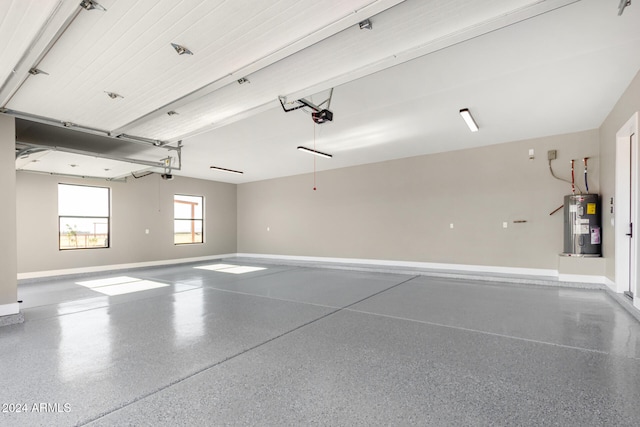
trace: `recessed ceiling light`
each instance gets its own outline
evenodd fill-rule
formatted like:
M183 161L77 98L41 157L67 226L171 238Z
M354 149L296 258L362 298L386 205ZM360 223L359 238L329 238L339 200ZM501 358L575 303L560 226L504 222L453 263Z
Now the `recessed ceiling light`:
M210 169L212 169L230 173L239 174L243 174L243 172L242 171L232 170L230 169L213 166L210 166Z
M80 4L80 6L87 10L92 10L97 9L102 11L106 11L106 8L105 8L96 1L94 0L82 0Z
M476 132L480 129L468 109L461 109L459 112L462 117L471 131Z
M112 92L105 91L105 92L111 99L124 98L123 96L116 93Z
M193 52L192 52L187 48L181 45L173 43L171 43L172 46L179 55L185 55L183 54L193 55Z
M316 155L317 156L327 158L331 158L334 157L330 154L325 153L315 150L311 149L301 146L297 147L297 149L301 151Z

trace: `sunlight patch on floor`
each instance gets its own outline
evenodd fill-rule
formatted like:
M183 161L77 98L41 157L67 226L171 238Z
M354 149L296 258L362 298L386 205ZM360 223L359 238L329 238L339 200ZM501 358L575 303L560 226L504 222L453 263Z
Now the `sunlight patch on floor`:
M125 294L170 286L169 284L139 279L127 276L120 276L111 278L76 282L76 284L89 288L97 292L110 296L120 295Z
M194 268L221 272L235 274L242 274L263 270L267 269L264 267L242 266L231 265L225 264L211 264L213 265L199 266Z

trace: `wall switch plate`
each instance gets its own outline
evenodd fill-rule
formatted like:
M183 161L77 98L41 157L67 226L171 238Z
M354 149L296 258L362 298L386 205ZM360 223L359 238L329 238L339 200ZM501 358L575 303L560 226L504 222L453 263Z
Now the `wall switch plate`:
M504 222L502 223L503 227L504 228L508 228L508 222Z
M557 157L557 150L549 150L548 153L548 160L555 160Z

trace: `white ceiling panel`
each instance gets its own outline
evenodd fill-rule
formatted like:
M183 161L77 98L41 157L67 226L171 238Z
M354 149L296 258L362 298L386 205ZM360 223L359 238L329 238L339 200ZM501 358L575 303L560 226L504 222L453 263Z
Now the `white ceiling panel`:
M640 9L626 9L624 18L617 17L615 9L595 0L575 5L514 25L337 87L332 104L334 122L317 126L301 111L285 113L278 107L248 119L186 139L183 161L196 177L239 183L313 172L314 158L295 149L298 145L313 146L315 127L317 149L335 155L332 159L315 158L317 171L499 143L593 129L599 126L640 68L640 56L631 54L640 48ZM470 107L481 126L481 132L470 133L458 114L458 109ZM207 169L210 164L245 171L243 176L230 176ZM313 101L319 102L324 97L313 97Z
M250 111L262 111L268 107L279 106L278 97L296 95L293 99L310 95L316 91L328 89L336 81L343 83L411 58L404 53L416 51L436 41L450 38L452 43L460 41L451 37L469 32L469 37L476 36L480 30L486 32L494 29L493 22L500 19L503 26L539 13L539 8L531 8L529 13L522 14L528 7L540 3L532 0L497 0L486 2L431 0L409 0L371 18L374 30L360 30L357 26L353 26L327 39L281 61L247 76L251 84L239 85L235 82L185 105L176 105L174 109L180 114L168 118L163 110L139 124L122 129L126 134L146 135L158 140L177 140L230 122L236 114L244 117L243 113ZM565 2L548 2L549 7L554 7ZM512 14L513 19L504 19Z
M16 159L16 170L47 173L62 175L91 177L107 179L116 179L129 176L134 172L139 172L151 169L150 167L133 163L109 159L88 156L71 153L54 151L46 151L29 155L29 157Z
M34 41L43 25L58 5L59 1L55 0L1 0L0 5L0 59L0 88L5 82L30 46Z
M370 0L318 2L289 0L276 2L250 0L222 1L164 1L146 0L137 2L104 0L102 4L108 11L82 11L38 66L49 74L29 78L7 106L9 109L102 129L113 130L190 93L250 66L294 45L299 49L305 47L303 41L315 34L374 2ZM195 55L177 55L170 43L178 43L190 49ZM113 92L123 96L111 100L104 92Z
M618 17L618 0L361 0L357 1L161 0L100 0L107 12L79 10L78 0L62 0L49 25L44 27L31 12L8 12L16 2L0 3L14 19L0 21L0 30L14 38L13 31L36 34L34 48L19 55L50 74L30 77L22 63L0 91L0 107L23 119L17 132L25 144L56 146L153 161L177 153L136 141L101 136L106 131L165 141L183 140L182 168L173 174L238 183L380 161L597 128L640 68L640 5L632 4ZM284 113L278 101L280 95L291 101L304 97L317 104L324 100L333 86L333 122L315 126L306 110ZM480 125L480 132L470 134L458 114L459 108L470 108ZM315 144L317 149L334 154L333 159L317 159L294 148ZM92 133L74 132L59 125L62 120L93 128ZM195 55L177 55L169 43L181 43ZM211 165L245 172L241 175L231 175L209 169ZM373 30L360 30L357 23L370 17ZM15 61L14 57L2 51L1 66ZM76 163L58 153L60 166ZM122 96L111 100L104 91L114 92ZM238 84L240 77L247 77L250 83ZM51 51L39 60L51 44Z

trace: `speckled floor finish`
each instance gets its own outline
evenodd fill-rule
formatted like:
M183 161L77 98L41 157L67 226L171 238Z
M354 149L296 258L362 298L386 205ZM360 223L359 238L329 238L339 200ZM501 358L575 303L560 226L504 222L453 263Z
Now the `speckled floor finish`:
M327 425L538 426L640 426L640 323L601 290L553 287L383 273L249 263L265 269L240 274L232 268L202 269L223 261L21 283L18 291L25 323L0 328L0 426L55 426L78 425L105 426ZM109 296L105 287L77 283L116 277L125 293L131 282L158 286L151 289ZM240 265L240 260L223 263Z

